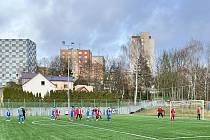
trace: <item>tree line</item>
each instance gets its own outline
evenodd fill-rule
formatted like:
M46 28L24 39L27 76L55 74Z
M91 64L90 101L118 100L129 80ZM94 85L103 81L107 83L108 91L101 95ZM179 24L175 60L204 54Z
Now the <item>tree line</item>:
M20 85L11 85L13 86L8 86L4 88L3 92L4 96L4 102L9 102L7 101L14 102L23 102L24 100L27 102L37 102L41 101L46 102L53 102L54 100L62 102L66 102L68 100L67 91L54 91L46 93L47 94L43 97L41 97L41 93L33 94L31 93L33 92L25 92ZM115 100L120 98L108 92L84 92L70 91L70 99L76 101L80 101L81 99L86 100L90 100L94 99L99 100L105 99L110 100Z
M135 95L138 101L144 99L149 100L159 98L172 100L191 99L202 99L209 100L209 79L210 49L209 45L202 42L198 40L190 40L180 48L172 48L168 50L164 50L161 55L156 57L156 63L153 70L149 67L147 58L144 53L143 49L139 47L138 43L136 44L130 41L126 44L121 47L121 53L116 57L105 57L105 70L104 77L103 81L93 80L92 82L90 79L83 77L79 77L75 83L80 84L93 85L96 92L102 92L109 93L122 99L134 99ZM46 61L41 60L42 66L46 66L49 75L59 75L63 74L66 75L67 68L66 64L62 64L58 56L53 59ZM137 92L137 95L133 94Z

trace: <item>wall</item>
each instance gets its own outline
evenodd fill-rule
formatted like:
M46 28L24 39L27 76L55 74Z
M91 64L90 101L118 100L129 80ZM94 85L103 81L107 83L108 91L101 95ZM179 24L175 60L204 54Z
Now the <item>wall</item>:
M46 93L51 91L52 90L54 91L56 89L55 85L54 85L44 77L40 74L39 74L33 78L22 86L24 91L32 92L33 94L40 93L41 93L41 95L43 98ZM41 81L45 81L45 85L41 85Z

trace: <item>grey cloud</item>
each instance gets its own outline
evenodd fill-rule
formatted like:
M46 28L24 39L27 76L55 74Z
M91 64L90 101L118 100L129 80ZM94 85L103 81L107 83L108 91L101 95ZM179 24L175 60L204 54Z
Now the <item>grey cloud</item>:
M104 0L100 1L96 0L50 0L52 1L45 0L27 1L21 0L19 1L12 0L8 1L4 1L0 6L0 31L1 29L0 37L4 38L8 36L30 38L36 42L38 47L38 53L39 57L47 56L48 57L58 55L62 40L73 41L82 45L74 47L78 47L92 50L94 54L107 55L107 54L116 55L119 51L122 44L126 44L129 38L132 34L136 34L140 32L147 31L151 33L155 39L157 51L174 47L179 47L192 37L194 37L208 41L210 17L208 12L210 1L206 0L201 1L197 0L179 0L175 1L157 0L134 0L130 1L126 0ZM19 24L16 29L17 24Z

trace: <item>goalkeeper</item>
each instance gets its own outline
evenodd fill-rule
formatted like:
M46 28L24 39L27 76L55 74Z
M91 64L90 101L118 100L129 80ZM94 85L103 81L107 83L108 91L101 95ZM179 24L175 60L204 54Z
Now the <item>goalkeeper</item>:
M159 119L160 115L163 119L163 110L161 106L159 106L157 111L158 117Z
M201 114L201 107L198 107L197 110L197 120L200 120Z

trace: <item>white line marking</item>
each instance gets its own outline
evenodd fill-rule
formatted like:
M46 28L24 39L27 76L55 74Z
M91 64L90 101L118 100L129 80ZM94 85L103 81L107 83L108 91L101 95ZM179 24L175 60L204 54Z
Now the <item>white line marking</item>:
M88 127L98 129L109 131L119 133L133 136L138 137L149 139L154 140L159 140L158 138L146 136L137 134L135 134L127 132L120 131L106 128L98 127L90 125L80 123L76 123L74 122L70 124L45 124L40 122L46 122L46 120L41 120L39 121L33 121L32 124L42 125L46 125L50 126L48 125L63 126L72 126L79 125ZM184 137L185 136L181 137L167 138L162 138L160 139L167 140L171 140L186 139L204 138L210 138L210 136L188 136ZM58 121L65 122L69 123L69 121L62 121L60 120Z
M50 123L52 124L40 123L45 121L33 121L32 124L44 126L74 126L76 125L72 123L70 124L58 124Z
M75 124L88 127L98 129L109 131L119 133L133 136L138 137L149 139L154 140L159 140L159 139L152 137L141 135L131 133L127 132L119 131L111 129L110 129L99 127L89 125L78 123L73 122L73 123L70 124L72 125L64 125L54 124L52 125L58 126L69 126L74 125L75 127ZM52 124L45 124L40 122L45 122L45 120L41 120L39 121L33 121L32 124L43 125L50 125ZM66 121L61 121L64 122L68 122Z
M74 124L76 124L88 127L93 128L99 129L103 130L110 131L118 133L125 134L138 137L149 139L155 140L159 140L156 138L147 136L135 134L127 132L119 131L111 129L110 129L99 127L89 125L77 123Z
M193 136L191 137L182 137L168 138L162 138L165 140L171 140L184 139L189 139L202 138L210 138L210 136Z

